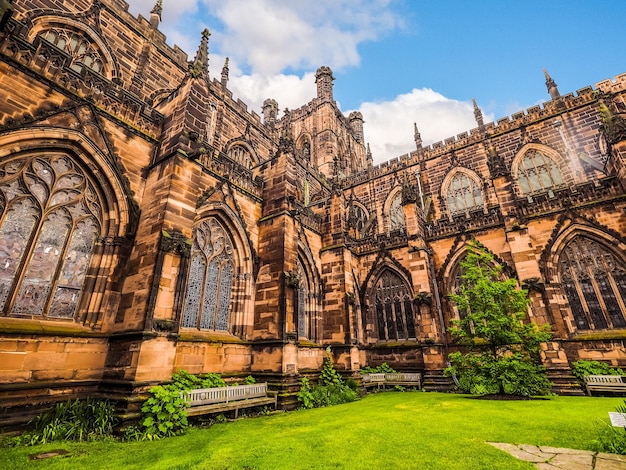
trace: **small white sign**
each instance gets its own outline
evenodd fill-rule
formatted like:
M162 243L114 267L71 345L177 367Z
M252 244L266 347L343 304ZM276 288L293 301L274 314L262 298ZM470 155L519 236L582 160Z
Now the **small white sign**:
M626 428L626 413L610 412L608 412L613 427L622 427Z

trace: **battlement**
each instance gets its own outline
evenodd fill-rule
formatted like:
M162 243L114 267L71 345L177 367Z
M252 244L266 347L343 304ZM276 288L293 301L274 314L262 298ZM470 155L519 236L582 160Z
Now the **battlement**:
M121 18L126 24L129 27L139 34L145 37L150 37L151 42L162 52L178 65L182 67L187 67L188 55L177 45L171 46L166 43L166 36L160 30L152 28L148 19L140 14L136 17L129 12L129 4L123 0L102 0L103 6L108 8L111 13Z
M246 116L250 121L259 126L263 126L262 120L260 115L254 111L248 111L248 105L239 98L235 99L233 96L232 91L228 89L223 87L220 81L214 78L212 82L213 89L222 89L223 96L224 101L228 103L231 107L242 115Z

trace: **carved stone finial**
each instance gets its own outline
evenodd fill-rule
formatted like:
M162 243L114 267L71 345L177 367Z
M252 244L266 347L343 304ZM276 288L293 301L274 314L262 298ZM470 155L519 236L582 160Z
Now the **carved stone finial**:
M195 78L203 76L208 79L208 42L210 35L209 29L204 29L202 33L202 39L195 57L193 61L190 66L190 75Z
M611 146L619 142L626 140L626 119L618 115L614 115L611 111L605 104L600 104L600 114L602 122L601 128L607 143Z
M323 66L317 69L315 77L317 86L317 97L320 99L326 99L333 100L333 82L334 78L332 74L332 70L327 66Z
M273 127L276 123L278 108L278 104L276 100L268 98L263 103L262 111L263 113L263 117L264 123Z
M422 148L422 139L420 134L416 123L414 121L414 139L416 146L417 150L423 149Z
M221 83L224 88L226 88L228 82L229 76L229 59L230 58L226 57L224 65L222 69L221 76Z
M508 176L510 173L502 157L498 155L494 147L490 145L487 150L488 156L487 164L492 178L495 178L503 176Z
M418 193L416 189L414 184L411 183L406 173L404 175L401 192L401 204L405 205L418 202Z
M162 19L161 14L162 16L162 0L157 0L154 7L153 8L150 12L150 24L153 29L157 29L159 24L160 23Z
M369 165L371 166L373 161L372 153L370 148L370 144L368 142L366 152L366 157Z
M473 103L474 113L475 119L480 129L484 128L484 124L482 112L478 106L476 101L473 97L472 101Z
M549 93L552 99L554 100L560 97L560 94L558 90L557 85L553 79L551 77L545 68L544 69L544 73L546 81L546 86Z

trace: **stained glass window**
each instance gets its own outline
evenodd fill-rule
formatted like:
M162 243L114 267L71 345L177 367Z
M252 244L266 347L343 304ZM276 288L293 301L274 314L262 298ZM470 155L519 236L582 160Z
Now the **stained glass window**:
M402 201L402 196L399 191L394 197L390 205L389 213L390 225L391 230L399 230L405 228L405 221L403 208L401 203Z
M526 153L519 165L518 170L518 181L523 194L546 191L551 188L563 184L561 173L555 161L549 157L543 154L533 150Z
M576 326L579 330L626 328L626 270L623 262L619 259L600 243L582 236L577 236L564 249L559 260L559 270L565 291Z
M416 337L415 326L415 322L412 299L408 288L401 278L395 273L387 269L378 279L372 291L374 298L375 310L377 319L378 337L381 340L397 340L412 339Z
M209 218L201 223L195 230L191 260L182 325L184 327L207 330L229 331L229 317L235 265L232 242L225 229L216 218Z
M299 337L309 338L309 315L307 311L308 282L302 265L299 261L298 266L298 275L300 281L297 290L297 311L298 333Z
M474 208L480 208L483 204L482 192L478 184L466 174L462 172L457 172L452 179L447 189L447 198L449 210L453 214L470 210Z
M72 58L71 68L80 73L84 66L98 73L103 73L104 63L100 54L90 41L77 32L60 28L54 28L43 31L38 35L43 39L69 54Z
M359 205L352 203L349 208L348 217L347 223L349 228L354 228L356 238L359 238L364 235L363 231L368 221L368 217L366 211Z
M0 165L0 259L0 313L40 317L73 318L77 308L96 238L100 232L102 212L102 205L92 182L83 171L69 156L62 154L52 154L14 158Z

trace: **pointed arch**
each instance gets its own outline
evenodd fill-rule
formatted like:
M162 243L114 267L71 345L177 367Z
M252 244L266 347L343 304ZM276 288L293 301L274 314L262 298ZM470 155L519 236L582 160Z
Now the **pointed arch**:
M253 325L252 305L253 291L252 279L254 266L253 253L249 244L243 223L234 211L224 203L210 203L203 206L197 215L192 234L193 246L189 266L180 323L181 327L209 331L222 331L244 338Z
M83 134L69 129L41 128L13 132L0 136L0 265L0 315L13 315L29 318L51 318L86 322L92 326L100 325L103 320L102 304L104 292L94 292L93 285L107 285L117 262L122 238L126 236L131 225L129 205L124 188L111 161Z
M414 296L410 272L385 252L381 252L367 276L361 289L362 321L366 343L375 343L381 341L399 341L415 339L417 325L413 302Z
M475 241L488 253L493 257L493 262L502 267L501 276L501 281L510 278L518 278L513 268L479 241L473 237L458 243L447 258L445 264L439 272L438 277L443 293L448 293L457 292L461 285L461 280L462 272L461 263L467 255L470 243ZM443 295L442 297L448 324L452 318L461 319L461 314L453 303L449 300L447 295Z
M463 167L455 167L447 174L442 183L441 190L441 197L445 201L448 212L451 217L460 213L467 213L480 209L485 210L487 201L482 189L484 185L480 177L473 171Z
M564 320L572 331L605 330L626 328L626 257L624 256L625 244L599 228L585 225L577 221L572 221L554 240L546 268L546 279L549 285L558 286L566 302L565 308L560 310L566 314Z
M402 186L398 185L390 191L383 207L383 212L387 220L387 227L388 231L405 230L406 224L402 202Z
M297 273L300 281L297 289L296 312L296 325L299 338L317 342L321 340L322 336L322 312L321 277L307 238L305 233L300 227L298 234Z
M80 66L85 66L109 79L120 78L119 67L107 45L96 30L74 18L55 15L43 15L32 19L32 25L27 36L28 40L32 42L36 37L40 37L71 56L71 62L68 66L80 73Z
M252 146L247 141L240 139L233 139L226 144L226 153L229 158L243 167L249 170L260 162Z
M512 162L511 174L516 183L516 192L521 196L548 192L563 186L567 183L565 173L566 164L559 152L545 145L536 143L527 143L517 153Z
M307 132L303 132L296 141L296 149L302 159L308 162L311 162L312 144L312 140L310 134Z
M380 268L370 284L367 295L367 303L368 307L366 331L370 340L383 341L399 341L416 339L416 324L413 306L413 298L412 287L404 275L387 264Z

